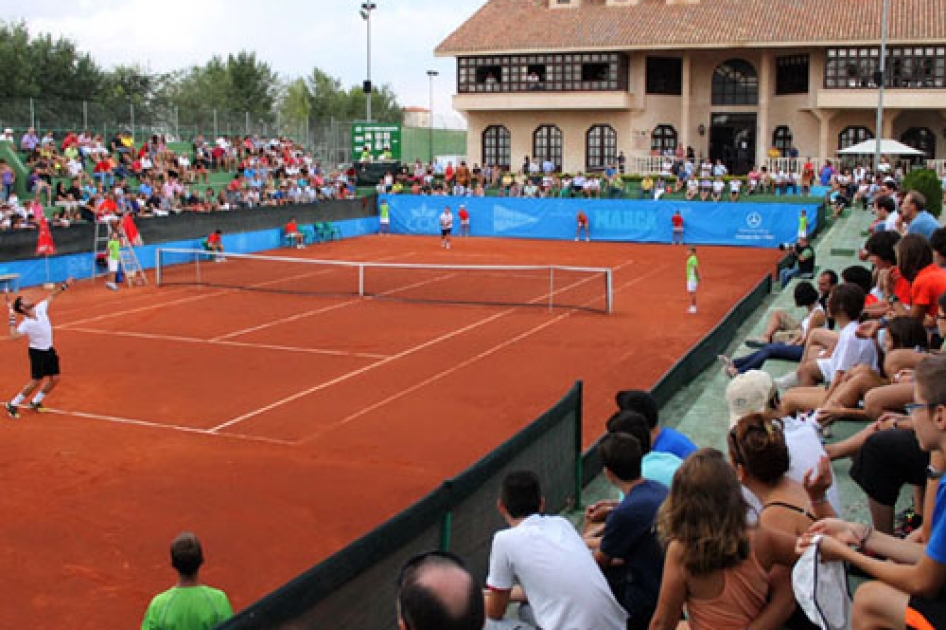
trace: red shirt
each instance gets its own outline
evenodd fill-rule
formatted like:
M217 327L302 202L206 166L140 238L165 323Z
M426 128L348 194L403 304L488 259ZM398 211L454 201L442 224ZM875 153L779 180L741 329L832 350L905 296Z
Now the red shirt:
M288 234L294 234L298 233L298 227L296 221L289 221L285 227L285 232Z
M946 270L934 264L930 264L919 272L912 283L912 300L911 305L924 307L925 314L935 317L938 312L938 299L946 290Z
M465 221L469 219L469 214L465 208L460 208L458 212L458 216L461 221Z
M674 228L682 228L684 224L684 220L682 215L674 214L672 217L672 224Z
M586 225L588 221L587 215L582 211L579 211L577 215L577 221L579 225Z
M207 237L207 243L213 245L221 243L221 235L214 232Z

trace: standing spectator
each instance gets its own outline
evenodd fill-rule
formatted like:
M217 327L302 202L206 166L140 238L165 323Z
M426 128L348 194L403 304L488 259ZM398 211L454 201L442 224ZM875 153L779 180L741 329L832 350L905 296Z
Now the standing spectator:
M497 508L510 528L496 533L492 544L487 582L486 613L490 620L502 620L510 600L527 600L538 626L547 630L573 628L624 630L627 614L616 601L603 575L599 570L582 539L567 518L542 514L545 502L538 477L530 471L515 471L504 477Z
M583 231L584 233L586 242L590 240L590 230L589 219L587 215L583 210L579 209L576 218L576 234L575 241L579 241Z
M482 630L485 621L484 600L481 588L461 558L448 552L433 551L416 555L403 565L396 580L398 625L401 630Z
M460 236L470 236L470 215L464 204L461 204L458 211L458 217L460 220Z
M676 209L671 219L672 227L672 244L684 244L684 219L679 209Z
M2 184L2 197L0 197L0 201L5 201L8 199L14 188L16 180L16 176L15 172L5 160L0 160L0 184Z
M178 582L174 587L154 597L148 607L141 626L142 630L210 630L233 616L231 605L224 591L201 584L199 570L204 561L201 544L194 534L186 532L179 535L170 545L171 566L178 572Z
M387 199L382 199L379 205L379 235L390 235L390 206Z

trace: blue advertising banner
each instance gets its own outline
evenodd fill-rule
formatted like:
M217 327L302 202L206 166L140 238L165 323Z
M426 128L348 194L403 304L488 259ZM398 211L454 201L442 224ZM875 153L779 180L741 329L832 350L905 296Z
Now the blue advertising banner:
M612 200L440 197L404 195L388 196L392 232L402 234L440 234L439 217L445 206L449 206L454 216L454 233L459 232L458 207L463 204L470 215L471 236L545 239L567 239L575 237L577 212L581 209L589 217L592 240L670 243L672 238L672 216L678 210L684 220L684 239L686 243L701 245L725 245L776 248L779 244L795 241L799 230L799 219L802 209L807 213L809 232L817 223L818 206L813 204L755 204L751 203Z

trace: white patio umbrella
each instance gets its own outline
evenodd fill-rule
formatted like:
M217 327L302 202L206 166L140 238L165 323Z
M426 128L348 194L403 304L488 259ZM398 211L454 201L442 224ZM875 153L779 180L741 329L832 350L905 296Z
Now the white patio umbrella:
M880 153L890 155L906 155L911 156L922 155L922 152L895 140L891 139L880 139ZM870 139L836 152L840 155L874 155L877 151L877 140Z

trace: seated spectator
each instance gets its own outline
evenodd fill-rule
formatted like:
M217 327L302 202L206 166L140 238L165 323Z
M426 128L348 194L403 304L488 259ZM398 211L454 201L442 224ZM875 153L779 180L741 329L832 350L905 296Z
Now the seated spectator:
M687 180L686 185L686 189L685 196L686 200L690 201L694 199L699 195L700 190L700 182L696 177L692 177Z
M660 424L658 406L656 401L649 392L642 390L625 390L617 393L615 397L616 405L620 411L634 411L641 414L646 418L651 431L651 447L653 451L671 453L682 459L697 450L697 446L685 435L673 428Z
M481 630L484 626L485 616L482 589L461 558L448 552L433 551L417 555L407 561L400 570L396 582L396 609L399 630Z
M675 477L670 495L659 513L658 528L661 539L666 542L666 561L658 606L649 630L675 630L685 608L690 630L714 630L757 627L780 628L796 608L789 569L795 561L794 539L764 528L749 528L745 516L745 506L735 471L727 463L720 452L713 449L701 449L685 462Z
M141 625L142 630L209 630L216 627L234 615L229 601L224 591L201 584L199 572L204 560L201 544L193 533L182 533L171 544L171 564L178 574L178 582L174 587L154 597L148 607Z
M607 479L624 494L624 500L608 514L600 544L594 552L595 559L603 571L617 565L625 578L623 585L618 584L616 592L618 599L630 616L627 626L628 630L647 629L657 602L664 559L663 551L654 533L654 526L657 510L667 496L667 488L659 483L643 479L641 475L641 449L636 439L629 435L617 433L605 435L598 446Z
M779 359L797 362L801 361L810 332L824 326L826 322L826 313L818 301L818 292L810 282L804 281L797 284L794 291L795 306L806 309L805 315L799 323L785 311L781 310L774 311L765 330L759 339L745 342L752 347L760 347L757 351L745 356L730 359L722 354L721 357L730 377L754 369L760 369L768 359Z
M510 601L528 602L538 626L542 628L577 628L625 630L627 614L616 601L607 582L571 522L562 517L543 515L544 502L538 477L530 471L517 471L508 474L503 481L497 509L510 528L494 534L490 556L485 605L487 618L501 621Z
M721 177L717 177L712 183L712 192L711 197L713 202L717 202L721 201L722 197L725 187L725 183Z
M713 189L714 183L709 177L702 177L700 180L700 201L707 201L710 197L710 195Z
M783 268L779 273L780 286L784 290L793 278L799 277L809 279L813 277L815 264L815 252L813 247L811 247L808 237L799 235L793 248L789 253L789 262L790 266Z
M734 176L729 182L729 193L731 202L738 202L740 198L740 194L742 185L742 180Z
M918 234L928 239L936 229L940 227L938 220L926 210L926 198L919 191L910 190L905 195L899 209L900 214L906 229L906 234Z
M813 417L802 415L784 415L780 412L778 391L770 374L760 370L751 370L734 378L728 385L725 392L731 427L744 417L753 414L762 414L768 419L777 421L781 425L789 455L789 467L785 475L796 482L805 485L811 483L805 480L821 470L822 462L828 458L821 441L820 428ZM840 498L837 487L831 480L824 494L836 513L840 513ZM756 513L761 511L762 505L756 497L750 494L745 497Z
M946 503L941 467L930 470L930 477L936 485L935 509L926 545L910 540L901 540L875 530L871 526L830 519L815 524L799 544L801 549L813 543L813 536L821 535L819 547L822 558L828 561L839 560L850 564L878 580L860 586L854 596L853 617L857 626L868 628L927 628L942 627L946 620L940 595L946 583L946 533L943 513ZM946 448L946 392L946 356L927 357L917 368L915 387L916 406L911 409L919 445L923 452L936 455L937 464L941 464Z
M672 453L664 451L653 451L651 445L651 430L647 419L643 414L632 411L621 411L610 418L606 425L607 433L626 433L635 437L640 445L642 454L641 467L641 476L646 479L656 481L669 488L674 474L682 462L682 458Z
M877 370L877 352L873 341L857 337L858 320L863 309L865 294L859 286L843 282L833 290L830 297L828 310L834 317L840 330L837 343L829 357L823 357L803 362L796 372L797 378L802 387L790 389L783 398L782 409L785 414L818 408L825 400L830 399L835 390L841 383L846 372L858 365L867 365L872 369ZM815 387L819 382L828 384L827 389Z

